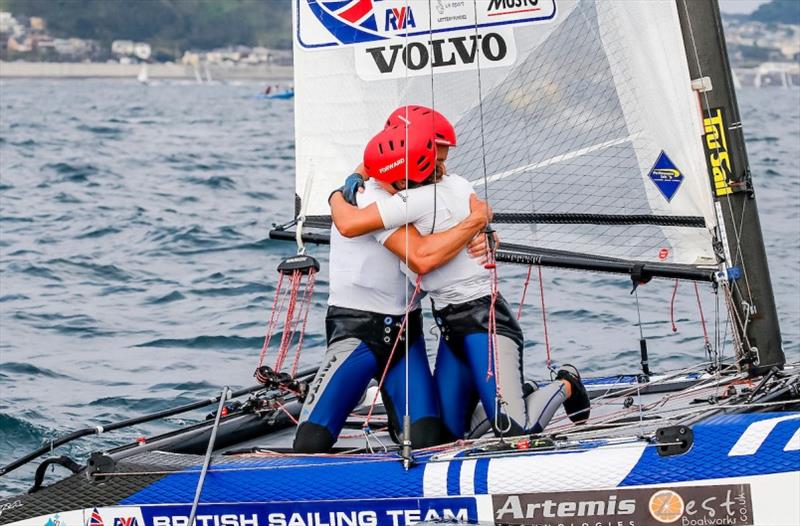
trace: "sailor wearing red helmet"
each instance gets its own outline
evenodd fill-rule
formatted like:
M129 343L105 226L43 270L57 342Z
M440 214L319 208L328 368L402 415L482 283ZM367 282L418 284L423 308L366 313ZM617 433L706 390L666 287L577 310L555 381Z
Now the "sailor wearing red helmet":
M487 270L462 250L449 263L423 274L421 287L432 299L435 319L441 330L441 335L434 376L442 408L442 417L451 439L461 439L466 432L474 408L479 400L496 433L510 435L541 432L562 404L574 422L584 422L589 416L589 399L578 372L573 366L566 365L558 372L556 381L526 397L523 393L522 356L524 336L508 304L500 295L495 302L497 345L489 362L489 312L491 300L491 284ZM402 259L406 257L405 243L397 228L407 223L423 233L435 233L451 227L469 213L468 204L474 193L472 184L458 175L447 174L446 165L449 148L456 145L455 129L444 116L432 109L417 106L395 110L386 123L390 127L400 121L408 124L409 131L416 132L420 128L434 130L437 151L434 170L423 171L415 159L409 159L408 177L397 171L381 171L382 166L374 163L370 166L365 155L366 172L388 189L405 188L406 180L411 188L395 192L393 198L378 200L374 206L360 209L349 206L340 198L331 200L333 219L351 232L358 234L378 229L377 239ZM409 255L415 250L409 246Z
M422 318L418 298L410 305L406 331L399 334L408 301L413 293L396 257L379 243L372 234L347 238L334 226L331 231L329 306L326 318L327 348L326 355L304 403L293 449L301 453L327 452L333 447L348 416L356 406L369 382L387 371L381 391L392 431L399 437L405 409L405 366L415 381L408 393L408 411L411 422L411 443L414 448L427 447L444 441L439 405L428 361L422 330ZM411 159L421 169L430 171L435 163L433 138L418 134L409 136L404 123L386 128L370 141L366 151L379 153L377 157L369 157L376 171L387 177L395 177L406 170L406 159ZM414 255L414 264L429 269L435 268L456 255L486 224L487 209L485 203L475 199L473 213L450 229L424 238L417 233L419 256ZM362 193L351 195L362 207L391 196L374 180L368 180ZM398 338L402 342L408 334L408 352L401 344L392 356L391 350Z

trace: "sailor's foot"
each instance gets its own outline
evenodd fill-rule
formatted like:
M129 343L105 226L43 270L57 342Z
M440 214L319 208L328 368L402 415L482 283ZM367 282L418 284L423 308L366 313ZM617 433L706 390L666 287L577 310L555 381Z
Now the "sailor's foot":
M528 381L523 382L522 388L523 398L526 398L537 390L540 389L539 388L535 381L531 380L526 380Z
M564 380L570 383L571 391L571 395L564 403L564 408L571 421L577 424L585 423L588 420L590 412L590 400L587 392L582 382L577 368L569 364L565 364L558 372L556 376L556 380Z

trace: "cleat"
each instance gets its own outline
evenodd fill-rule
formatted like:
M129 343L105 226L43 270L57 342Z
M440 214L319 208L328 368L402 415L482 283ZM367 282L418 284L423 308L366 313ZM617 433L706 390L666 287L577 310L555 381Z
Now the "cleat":
M590 412L590 400L587 392L581 381L580 375L576 367L566 363L558 372L556 376L556 380L568 380L572 389L572 394L564 403L564 408L571 421L576 424L580 424L584 423L588 420Z

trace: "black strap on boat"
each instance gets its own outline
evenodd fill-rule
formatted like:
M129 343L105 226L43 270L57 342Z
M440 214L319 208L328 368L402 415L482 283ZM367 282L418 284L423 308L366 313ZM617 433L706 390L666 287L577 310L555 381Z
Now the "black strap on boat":
M85 436L107 432L129 427L159 419L184 413L217 403L221 399L217 396L212 398L195 402L155 413L125 420L115 423L84 428L73 432L53 440L36 450L0 468L0 477L51 451L55 448ZM259 384L232 392L230 398L236 398L265 389L263 385ZM318 367L313 367L297 373L296 379L306 378L316 374ZM285 393L280 392L274 395L279 397Z
M586 224L619 226L640 225L669 226L692 228L706 228L705 218L701 216L678 216L643 214L592 214L570 213L545 213L495 212L492 221L499 224ZM306 216L304 226L314 228L331 228L331 217L323 214L313 216ZM285 229L293 226L294 222L275 227Z
M79 472L82 468L81 466L67 456L61 456L57 457L51 457L42 462L36 469L34 480L34 484L28 491L29 495L37 491L42 488L42 485L47 468L52 465L59 465L68 469L74 474Z
M604 214L556 213L504 213L498 212L493 215L493 222L508 224L584 224L625 226L630 225L645 225L670 226L696 228L706 228L706 223L702 216L673 216L642 214L636 215Z

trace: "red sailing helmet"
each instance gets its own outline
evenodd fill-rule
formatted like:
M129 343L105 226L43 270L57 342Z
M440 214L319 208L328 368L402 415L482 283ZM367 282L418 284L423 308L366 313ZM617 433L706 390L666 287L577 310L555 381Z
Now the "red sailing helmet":
M418 105L410 105L406 106L402 106L393 111L386 121L386 127L402 124L406 119L418 126L429 126L435 135L437 144L452 147L457 146L457 139L455 130L453 126L447 118L439 112L429 107Z
M391 184L405 179L407 174L409 180L418 183L423 181L433 173L435 167L436 155L434 138L429 129L402 124L386 127L369 141L365 149L363 159L367 175L380 181Z

